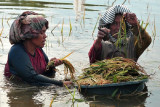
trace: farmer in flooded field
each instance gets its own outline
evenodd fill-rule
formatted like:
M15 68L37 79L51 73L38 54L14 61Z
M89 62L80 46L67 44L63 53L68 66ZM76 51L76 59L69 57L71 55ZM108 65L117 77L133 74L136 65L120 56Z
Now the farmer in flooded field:
M128 8L123 5L117 5L108 9L102 17L100 18L99 23L97 38L94 42L89 52L89 55L90 63L93 63L99 60L108 59L115 57L123 57L132 59L135 61L137 61L140 56L144 51L150 44L151 42L151 38L147 32L141 27L135 14L131 12Z
M55 66L62 64L62 61L53 57L50 61L54 61L54 66L52 69L46 70L46 66L49 61L47 56L42 49L44 47L46 39L46 31L48 28L48 22L43 16L31 11L26 11L16 18L12 25L10 29L9 39L11 44L13 44L13 45L10 50L8 56L8 60L5 66L5 68L4 75L10 79L14 77L14 79L23 80L31 84L36 85L49 85L53 84L61 86L70 84L73 82L67 81L58 81L51 78L47 77L55 74Z

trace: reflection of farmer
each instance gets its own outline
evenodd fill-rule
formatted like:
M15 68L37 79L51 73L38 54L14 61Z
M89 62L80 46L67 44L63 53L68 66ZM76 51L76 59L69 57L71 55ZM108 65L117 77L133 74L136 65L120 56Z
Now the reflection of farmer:
M21 87L17 86L13 88L7 92L8 103L10 107L28 107L25 105L29 105L31 107L41 107L43 106L42 102L39 101L34 98L32 97L34 97L38 94L36 93L40 93L40 89L35 89L32 87L33 88L28 87L30 88L26 87L23 88L20 86Z
M59 81L46 77L55 73L54 69L49 70L51 71L46 71L46 66L49 61L47 56L42 49L44 47L46 39L46 31L48 28L48 22L43 16L38 14L34 12L27 11L23 13L13 22L10 31L9 39L11 44L13 44L13 45L10 50L8 55L8 59L7 63L5 67L5 76L10 77L20 78L20 79L32 84L43 85L55 84L61 86L65 84L71 84L71 82L69 81ZM50 59L54 62L54 66L58 66L58 65L62 64L62 61L58 59L54 58Z
M117 5L108 9L105 13L101 18L99 22L99 30L97 35L97 39L95 41L89 52L90 63L94 63L95 61L100 60L106 59L118 56L123 57L130 58L136 61L137 61L140 56L144 51L150 44L151 42L151 38L145 30L146 29L141 28L141 27L138 22L137 18L135 14L130 12L130 10L126 7L122 5Z

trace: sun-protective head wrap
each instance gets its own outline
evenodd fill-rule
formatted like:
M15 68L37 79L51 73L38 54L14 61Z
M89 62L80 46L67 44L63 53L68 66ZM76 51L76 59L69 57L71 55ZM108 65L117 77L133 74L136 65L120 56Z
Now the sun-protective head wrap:
M113 52L116 58L116 56L121 56L121 54L124 54L125 57L128 58L134 59L135 52L134 47L134 36L132 31L131 30L131 26L126 20L126 37L128 38L126 38L122 36L120 40L122 41L120 42L118 42L118 46L121 46L119 47L111 48L111 52L112 50ZM117 14L121 14L123 15L125 13L131 13L131 12L126 6L122 5L116 5L108 9L100 19L99 23L99 27L106 27L108 28L110 24L112 24L115 19L115 17ZM103 39L106 43L104 43L105 45L102 44L102 59L105 59L108 54L109 56L109 53L107 53L109 49L107 46L111 45L109 44L110 42L108 44L108 41L107 41ZM118 38L114 38L115 39L113 42L113 37L110 35L109 37L109 41L111 41L113 43L117 42Z
M38 37L39 34L43 32L42 29L45 25L46 29L48 29L48 22L43 16L31 11L28 11L24 12L19 16L15 19L10 29L9 38L11 44L15 44L25 40L27 39L31 39L37 37Z
M104 13L100 19L99 24L99 26L102 26L113 23L114 19L115 19L115 15L117 14L130 13L132 12L125 6L123 5L116 5L110 8Z

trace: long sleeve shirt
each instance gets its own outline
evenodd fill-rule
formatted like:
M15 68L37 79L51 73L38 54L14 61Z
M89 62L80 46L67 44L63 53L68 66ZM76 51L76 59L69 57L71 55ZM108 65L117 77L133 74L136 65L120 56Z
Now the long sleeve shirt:
M22 43L20 43L12 46L10 50L8 55L8 59L7 63L5 67L5 73L4 71L5 76L10 77L12 75L14 75L23 80L31 84L36 85L49 85L53 84L61 86L63 85L63 83L62 81L58 81L48 77L42 74L46 73L45 72L46 66L48 62L48 58L47 56L41 48L37 48L34 55L33 56L28 53L25 49Z

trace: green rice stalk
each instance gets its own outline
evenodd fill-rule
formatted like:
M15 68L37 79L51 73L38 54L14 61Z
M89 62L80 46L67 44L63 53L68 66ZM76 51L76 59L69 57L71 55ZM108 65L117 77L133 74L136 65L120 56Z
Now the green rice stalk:
M3 24L3 16L2 19L2 29L4 27Z
M64 85L69 92L72 96L74 99L74 94L72 94L72 93L68 87L66 87L68 86L64 84Z
M83 99L79 99L75 98L75 94L76 88L73 93L73 95L69 88L65 85L64 85L71 95L72 97L72 103L74 104L75 101L80 102L84 102L84 100Z
M115 0L113 1L111 6L115 5L113 4L118 0Z
M154 25L153 29L154 28L152 32L153 38L153 45L154 47L154 43L156 35L156 29L155 20L155 16L154 19L154 23L153 27Z
M92 33L93 41L94 39L93 35L95 30L100 17L100 14L98 17L95 25Z
M98 75L99 80L103 79L103 82L106 83L110 83L132 81L144 79L146 78L147 80L148 76L144 71L142 67L137 63L130 59L119 57L115 57L115 58L99 61L91 65L90 66L90 67L84 69L84 71L81 75L77 81L77 83L81 84L82 81L82 84L84 79L84 81L88 81L87 83L85 82L84 83L88 84L93 85L97 84L97 80L96 78Z
M1 38L3 30L4 29L3 27L0 33L0 36ZM0 43L1 42L3 48L3 43L1 39L0 37Z
M1 37L4 29L2 26L2 29L0 33L0 37Z
M53 32L56 27L58 27L59 23L60 25L60 20L56 26L54 26L54 27L51 31L51 33L54 37L54 33Z
M115 83L119 80L117 80L117 76L115 74L113 77L113 83Z
M8 18L7 21L8 26L10 27L9 20L12 18Z
M147 3L147 12L149 8L149 3Z
M52 99L49 107L52 107L52 105L57 96L56 94Z
M127 43L127 33L126 28L126 24L123 18L122 19L124 30L124 41L126 45ZM125 48L125 55L127 55L127 45Z
M138 25L138 36L136 41L134 45L137 45L135 44L139 41L141 42L137 44L139 45L137 46L141 47L142 40L141 35L142 30L144 22L143 19L140 25L140 28Z
M61 31L62 40L62 44L64 42L63 33L63 28L64 22L64 18L63 18Z
M61 43L59 37L57 40L58 45L60 46Z
M83 19L83 25L85 25L85 10L84 8Z
M70 28L69 37L71 34L72 30L72 26L70 18L69 19Z
M75 94L76 88L73 93L72 103L76 102L75 101Z
M112 98L115 97L117 92L118 92L118 87L112 94Z
M115 43L116 47L120 49L121 51L121 46L122 38L123 34L122 36L122 29L124 29L123 25L124 21L123 23L123 17L120 22L120 29L119 29L117 41Z
M125 4L126 0L124 0L122 4L123 6Z

